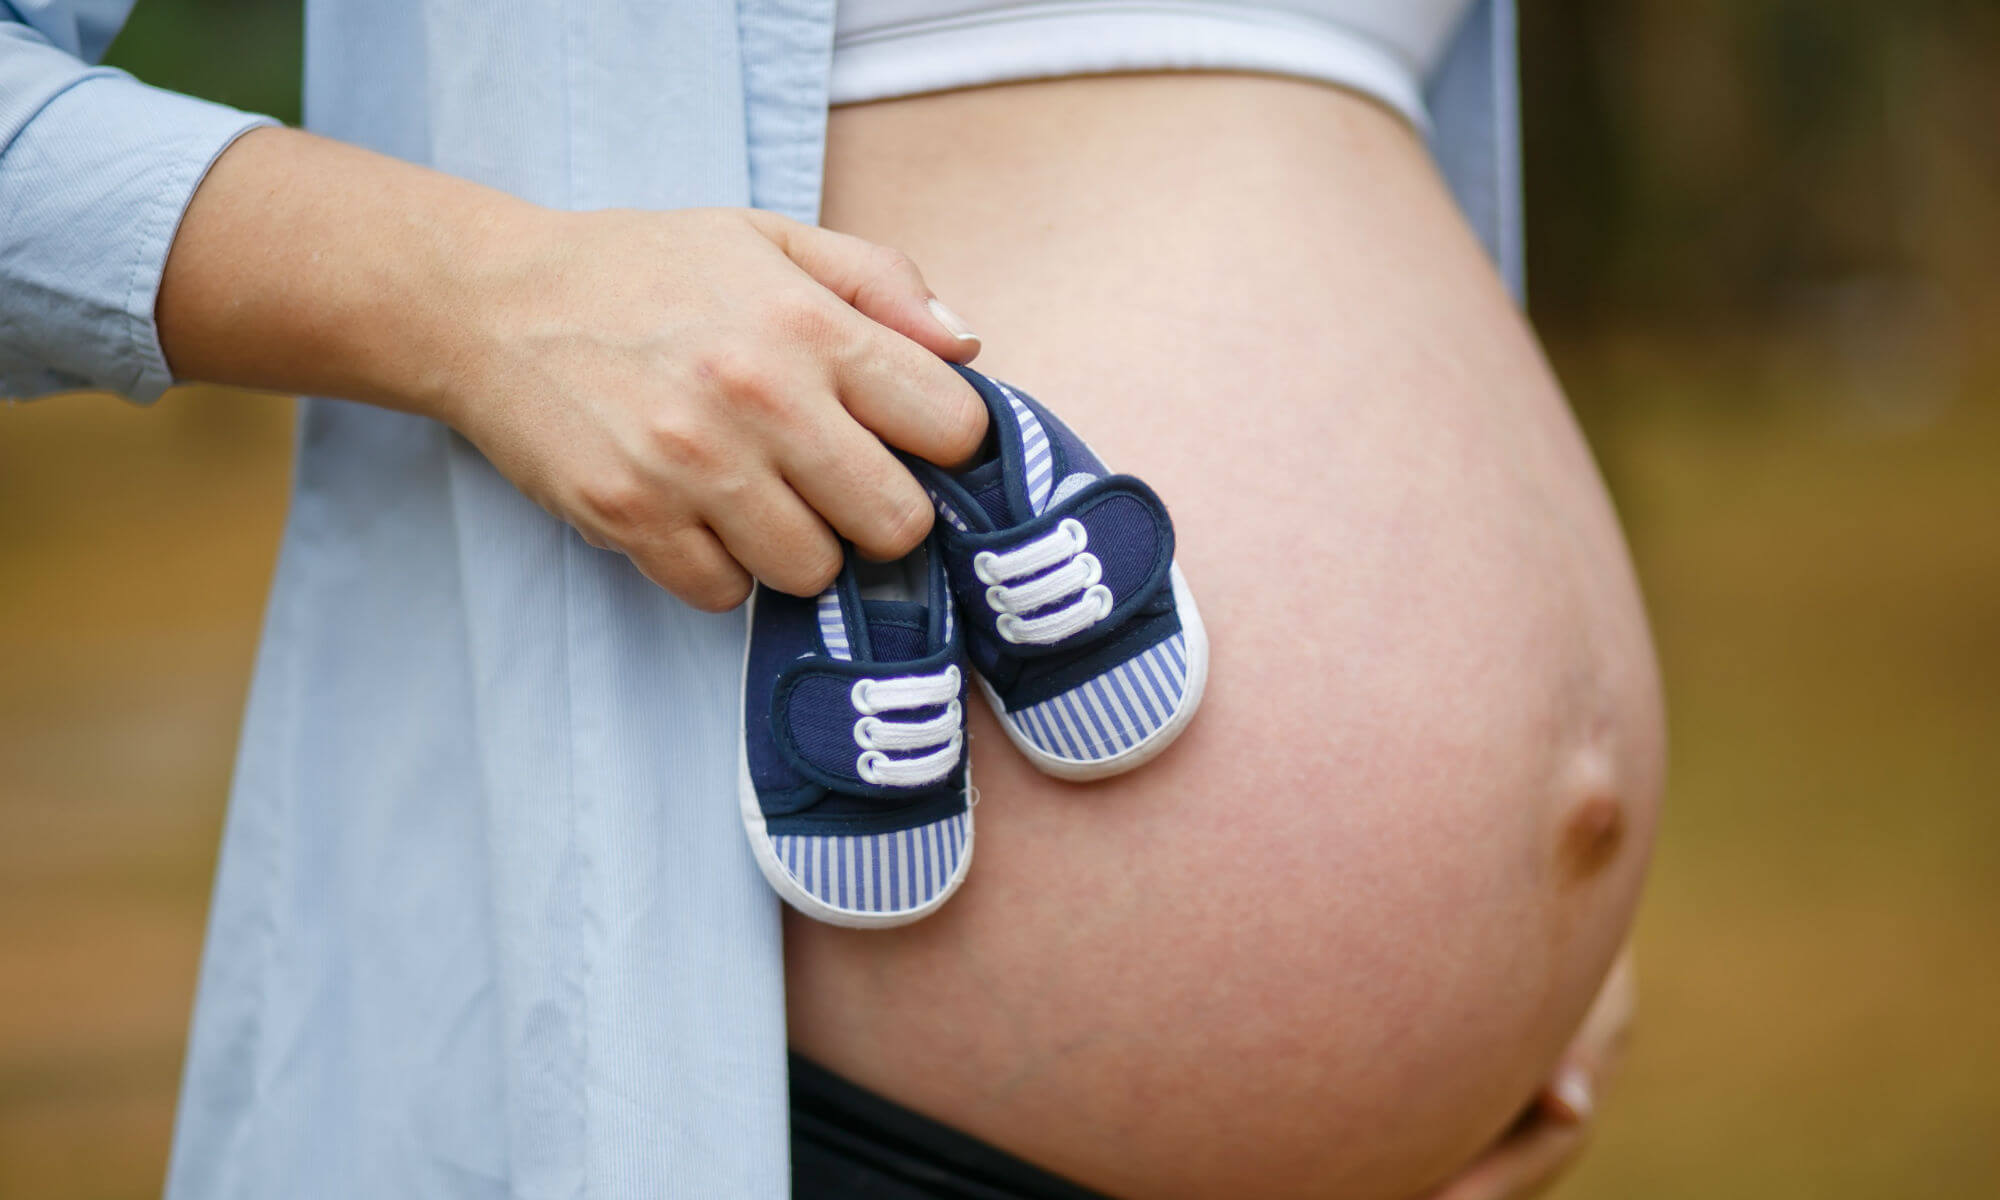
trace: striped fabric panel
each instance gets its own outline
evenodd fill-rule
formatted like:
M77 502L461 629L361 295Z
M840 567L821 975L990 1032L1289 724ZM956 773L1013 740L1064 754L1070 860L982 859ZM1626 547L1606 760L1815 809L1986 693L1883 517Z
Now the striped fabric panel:
M830 656L839 660L852 660L852 652L837 590L837 583L820 594L817 599L818 623L822 639Z
M926 491L941 517L954 528L960 532L969 532L969 525L953 506L933 489L926 487ZM954 613L954 605L948 593L937 601L944 604L943 629L945 639L948 643L953 635Z
M914 910L934 899L946 888L964 858L971 831L969 811L916 829L859 837L803 835L776 835L771 838L773 849L788 875L803 889L828 906L847 911L886 914Z
M941 516L954 528L960 532L969 532L969 525L953 506L933 489L926 487L926 491Z
M995 381L1010 405L1019 425L1026 473L1026 490L1033 511L1038 515L1046 511L1053 488L1053 462L1051 446L1046 431L1034 414L1005 383Z
M1108 758L1142 743L1167 723L1180 706L1188 682L1184 634L1177 634L1076 688L1048 700L1008 713L1007 718L1032 745L1055 757L1079 762Z

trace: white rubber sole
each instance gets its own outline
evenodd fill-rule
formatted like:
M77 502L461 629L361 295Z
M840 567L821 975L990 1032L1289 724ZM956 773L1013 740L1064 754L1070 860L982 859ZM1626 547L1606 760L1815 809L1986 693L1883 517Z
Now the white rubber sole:
M1105 759L1078 760L1052 755L1027 739L1007 716L1007 710L990 683L978 671L973 672L1000 725L1012 743L1035 768L1054 777L1077 782L1096 780L1127 772L1153 759L1167 748L1191 722L1203 698L1209 662L1209 642L1197 607L1177 563L1170 565L1170 580L1187 653L1187 679L1181 708L1147 740Z
M739 803L742 820L756 862L770 887L786 903L806 916L829 924L850 928L888 928L912 923L932 913L956 892L968 873L975 843L969 740L967 745L965 836L963 853L953 873L938 894L917 908L888 913L846 909L827 904L798 885L777 859L750 773L747 751L747 728L742 719L746 705L750 649L749 638L759 591L755 588L746 606L746 635L742 676L739 688Z

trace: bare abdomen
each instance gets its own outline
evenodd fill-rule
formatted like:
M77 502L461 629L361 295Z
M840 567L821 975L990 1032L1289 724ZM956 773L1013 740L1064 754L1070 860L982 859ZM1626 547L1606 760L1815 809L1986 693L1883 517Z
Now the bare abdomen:
M1213 637L1213 672L1201 717L1164 758L1126 778L1078 788L1033 774L982 711L973 724L979 853L967 886L940 915L904 931L852 933L794 919L788 927L788 982L794 1046L864 1085L1096 1188L1131 1197L1405 1196L1451 1169L1502 1128L1566 1042L1628 926L1651 837L1661 758L1657 682L1630 569L1594 470L1538 353L1409 133L1380 109L1335 89L1291 80L1212 74L1104 77L992 88L836 110L830 130L823 222L906 251L987 340L978 365L1049 402L1112 462L1151 481L1174 511L1183 565Z

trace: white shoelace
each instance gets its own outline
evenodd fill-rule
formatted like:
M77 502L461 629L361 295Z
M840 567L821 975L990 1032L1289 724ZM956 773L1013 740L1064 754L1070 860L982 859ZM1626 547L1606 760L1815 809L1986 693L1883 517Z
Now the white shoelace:
M1047 534L1009 552L980 551L974 558L974 571L981 582L987 584L986 602L997 615L996 626L1001 638L1013 644L1050 645L1088 629L1109 615L1116 603L1110 589L1101 583L1103 568L1097 557L1087 551L1088 535L1084 526L1074 518L1067 518ZM1045 608L1050 610L1032 618L1020 615ZM1067 597L1075 598L1059 607L1048 608Z
M855 763L858 776L865 782L876 786L917 787L935 783L948 775L957 762L963 742L962 707L957 697L962 683L958 666L952 665L935 674L884 680L857 679L850 692L852 705L861 715L853 727L854 742L864 750ZM884 718L881 713L928 708L945 704L944 713L926 720ZM937 747L928 754L903 758L892 758L887 751L910 751Z

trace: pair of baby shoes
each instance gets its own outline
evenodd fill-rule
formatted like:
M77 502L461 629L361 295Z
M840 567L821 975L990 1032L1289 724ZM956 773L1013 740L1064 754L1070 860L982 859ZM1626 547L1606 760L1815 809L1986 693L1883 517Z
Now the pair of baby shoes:
M847 927L885 927L914 921L940 906L965 878L973 847L973 815L964 713L968 676L975 677L1010 739L1034 766L1056 777L1086 781L1130 770L1161 752L1194 717L1206 677L1208 649L1199 614L1174 559L1174 533L1164 505L1142 480L1111 473L1077 436L1030 396L963 366L954 365L988 407L991 433L979 460L956 472L905 459L933 500L940 520L922 548L897 563L871 564L850 553L840 577L817 598L797 598L759 587L751 599L744 674L739 790L743 821L761 870L781 898L811 917Z

